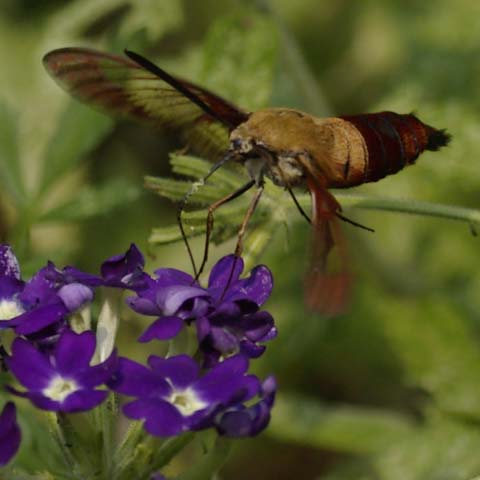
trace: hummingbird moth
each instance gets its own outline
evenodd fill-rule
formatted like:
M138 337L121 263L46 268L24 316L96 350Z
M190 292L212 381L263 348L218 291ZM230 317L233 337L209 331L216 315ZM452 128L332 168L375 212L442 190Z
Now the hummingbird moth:
M201 266L197 271L181 221L181 211L194 188L185 196L180 208L179 222L197 277L203 269L208 257L208 242L213 226L213 214L216 209L255 186L256 191L240 228L235 253L240 255L247 225L263 192L265 176L274 183L288 190L300 211L312 223L313 235L311 264L306 276L306 302L313 309L330 315L343 311L349 286L349 279L345 245L339 226L339 219L358 225L342 216L340 205L328 189L353 187L367 182L373 182L413 164L424 150L435 151L448 144L450 137L444 130L434 128L420 121L415 115L390 112L319 118L304 112L287 108L268 108L253 112L247 112L213 93L190 82L169 74L145 58L133 52L125 51L127 58L82 48L62 48L48 53L43 60L46 69L62 88L79 100L114 115L123 116L159 127L177 130L195 150L216 161L204 181L218 168L227 162L238 162L246 167L250 179L243 187L211 205L208 210L205 249ZM296 200L292 188L306 185L312 196L312 219L303 211Z

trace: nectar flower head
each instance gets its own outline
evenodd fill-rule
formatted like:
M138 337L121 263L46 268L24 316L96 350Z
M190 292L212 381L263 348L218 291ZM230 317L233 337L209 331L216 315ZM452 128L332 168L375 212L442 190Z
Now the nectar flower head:
M120 359L117 373L109 384L114 391L138 398L122 407L125 415L132 419L144 419L144 427L151 435L163 437L174 436L186 431L205 429L213 426L215 417L228 408L253 398L261 390L260 381L253 375L247 374L248 362L244 356L232 357L220 363L202 375L198 364L188 355L180 355L166 359L152 355L148 360L149 368L125 358Z
M139 341L149 341L153 339L166 340L175 337L184 325L195 322L200 347L206 356L206 364L214 365L221 357L233 355L240 352L251 358L259 357L266 347L258 344L272 339L277 335L272 316L268 312L259 310L271 293L273 282L272 275L268 268L262 265L255 267L247 278L240 278L243 271L243 260L231 254L221 259L212 269L207 288L202 288L189 274L173 269L161 269L154 271L157 278L151 280L148 288L137 293L137 297L130 297L127 301L132 309L140 313L159 317L143 334Z
M70 330L66 330L61 333L52 355L47 355L41 352L25 339L16 338L12 345L12 356L6 358L7 366L16 378L28 390L20 391L10 388L13 394L27 398L37 407L46 410L68 412L87 411L104 401L108 394L107 390L97 390L98 386L102 385L110 379L116 367L116 356L114 352L105 362L90 367L90 362L94 354L96 342L94 332L88 331L78 334Z

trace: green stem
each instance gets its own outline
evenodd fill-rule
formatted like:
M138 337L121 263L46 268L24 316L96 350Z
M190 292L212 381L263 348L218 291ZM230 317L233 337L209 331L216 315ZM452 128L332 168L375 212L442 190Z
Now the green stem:
M209 452L188 471L178 476L175 480L209 480L215 477L214 476L226 462L231 451L232 441L223 437L218 437L213 449Z
M71 437L71 425L67 426L64 420L60 416L53 412L47 412L46 416L49 430L54 440L61 452L61 456L67 469L71 474L72 479L78 478L78 465L74 455L71 450L72 444L70 443L72 439L66 437ZM66 435L65 428L68 430Z
M152 446L152 453L149 464L148 463L147 468L144 472L145 476L141 478L148 479L154 473L158 471L165 466L182 450L193 440L195 436L193 432L185 432L183 435L166 440L157 451L153 451L153 448L155 448L157 439L150 437L147 439L146 444L150 439L150 446Z
M135 458L135 449L142 441L145 435L143 427L143 422L137 421L132 421L124 435L122 440L115 452L113 459L113 471L112 478L116 479L121 478L124 473L131 465Z
M378 197L360 194L353 194L335 193L335 197L338 199L342 206L375 210L430 216L465 222L469 224L480 224L480 210L441 204L412 200ZM310 199L302 196L301 201L302 206L307 207L310 203Z

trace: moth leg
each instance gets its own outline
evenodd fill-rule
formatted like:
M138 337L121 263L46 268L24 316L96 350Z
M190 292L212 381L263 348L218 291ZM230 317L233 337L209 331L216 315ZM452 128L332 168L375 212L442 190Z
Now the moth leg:
M300 214L306 219L309 224L311 224L311 220L307 213L304 211L302 207L298 201L291 188L287 188L287 190L292 198Z
M264 190L263 180L258 186L257 190L251 201L241 225L238 234L236 247L234 253L235 258L231 268L230 274L221 297L222 300L229 287L235 270L237 260L239 259L243 250L243 238L245 234L248 224L258 204L262 194ZM256 183L253 179L249 188Z
M192 184L189 190L188 190L180 201L177 210L177 222L181 233L182 239L186 247L193 269L195 278L198 278L201 272L198 274L192 251L185 230L182 219L182 214L190 198L199 188L203 186L211 175L228 161L232 159L232 155L227 154L220 161L213 165L207 174L202 178ZM201 266L204 266L203 262Z
M237 237L237 244L235 250L235 256L239 257L243 250L243 238L245 234L247 226L257 206L262 194L264 190L264 186L262 182L258 187L258 188L251 202L243 220Z
M216 201L216 202L209 206L208 211L206 224L206 228L205 245L203 258L199 269L195 276L196 279L198 279L202 272L208 260L208 256L210 239L213 228L214 221L214 217L213 215L216 210L223 205L240 196L251 188L255 184L255 180L252 179L245 184L237 190L222 198Z

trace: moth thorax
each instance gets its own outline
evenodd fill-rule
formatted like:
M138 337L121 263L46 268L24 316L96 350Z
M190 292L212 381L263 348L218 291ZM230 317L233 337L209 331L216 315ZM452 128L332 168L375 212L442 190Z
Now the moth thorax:
M282 155L280 154L274 158L274 161L269 163L266 175L272 180L275 185L285 187L293 187L303 182L305 177L303 169L300 164L294 156Z

